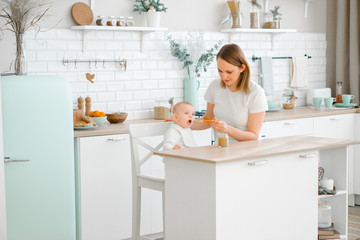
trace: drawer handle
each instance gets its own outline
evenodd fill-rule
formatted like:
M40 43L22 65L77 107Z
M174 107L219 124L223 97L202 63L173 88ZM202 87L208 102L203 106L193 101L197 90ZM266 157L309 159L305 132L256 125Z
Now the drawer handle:
M28 162L31 160L26 159L20 160L22 159L10 159L10 157L4 157L4 161L5 163L16 162Z
M334 121L341 120L341 118L330 118L331 121Z
M253 166L258 166L268 164L268 161L266 160L262 160L260 161L248 162L248 165Z
M298 156L301 158L313 158L318 156L318 154L317 153L314 153L310 154L302 154Z
M124 141L127 139L123 138L108 138L107 141L114 142Z
M297 123L295 122L284 122L284 125L295 125Z

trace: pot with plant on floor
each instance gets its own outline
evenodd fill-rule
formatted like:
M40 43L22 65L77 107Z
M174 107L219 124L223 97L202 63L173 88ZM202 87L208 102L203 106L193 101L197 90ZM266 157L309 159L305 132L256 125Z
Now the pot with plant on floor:
M38 33L40 30L39 21L46 15L50 7L51 2L46 0L10 0L0 2L0 17L4 20L5 24L0 27L0 31L7 30L13 32L15 36L16 50L15 62L14 64L15 74L22 75L27 73L24 44L24 38L25 32L30 28L34 28Z
M167 38L169 41L171 50L171 54L183 63L183 68L185 69L184 90L184 100L190 103L194 106L195 110L198 110L198 90L200 86L200 83L198 79L203 71L207 73L207 68L212 62L215 58L216 54L216 50L220 48L222 41L218 41L212 48L205 51L204 48L203 33L188 33L186 43L180 43L173 39L172 35L168 35Z
M167 8L165 7L163 3L160 2L160 0L135 0L134 8L133 11L135 12L139 12L140 15L143 11L146 14L147 24L148 27L160 27L160 23L161 15L162 12L166 12Z

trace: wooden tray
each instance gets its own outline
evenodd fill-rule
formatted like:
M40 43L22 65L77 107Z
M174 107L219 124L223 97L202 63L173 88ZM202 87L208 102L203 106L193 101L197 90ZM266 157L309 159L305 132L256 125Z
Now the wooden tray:
M93 13L91 9L87 4L81 2L77 2L79 3L76 3L72 6L71 13L74 20L78 25L89 25L92 23L93 19Z

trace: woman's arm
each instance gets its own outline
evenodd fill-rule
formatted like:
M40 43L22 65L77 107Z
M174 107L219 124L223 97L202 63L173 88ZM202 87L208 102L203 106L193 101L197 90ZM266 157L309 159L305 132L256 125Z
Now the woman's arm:
M214 118L214 114L213 112L214 106L215 105L208 102L207 105L206 112L203 118L203 119L210 120ZM206 129L210 127L210 123L205 123L200 121L196 121L192 124L191 129L194 130L201 130Z
M254 140L258 139L264 118L265 114L265 112L260 112L258 113L249 113L248 118L248 126L247 131L244 131L236 128L227 124L226 122L222 121L212 121L211 123L211 127L216 131L226 133L233 138L238 141L243 141Z

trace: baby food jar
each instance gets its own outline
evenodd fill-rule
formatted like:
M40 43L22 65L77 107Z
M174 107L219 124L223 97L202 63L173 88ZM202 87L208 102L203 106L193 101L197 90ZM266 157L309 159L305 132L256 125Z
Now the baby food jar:
M332 223L331 212L331 207L328 202L324 201L318 203L318 227L321 228L326 228L330 227Z
M228 147L229 145L229 138L227 133L218 133L218 146L221 147Z
M156 101L156 105L154 108L154 119L163 120L169 118L171 118L171 112L170 105L168 101L169 100L163 99L159 99L157 100Z

